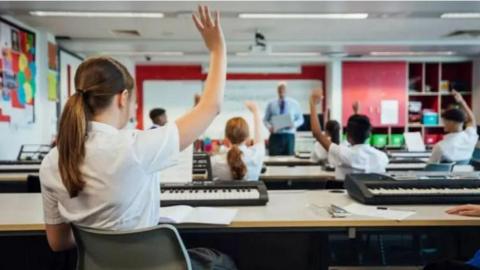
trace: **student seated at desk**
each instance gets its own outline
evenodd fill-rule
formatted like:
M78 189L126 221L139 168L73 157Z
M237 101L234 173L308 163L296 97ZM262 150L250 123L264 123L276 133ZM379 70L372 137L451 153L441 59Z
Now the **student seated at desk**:
M429 163L453 162L464 161L469 161L471 158L478 140L475 117L472 111L459 92L452 91L454 98L460 105L462 109L452 108L444 112L442 116L445 132L447 133L444 137L442 141L438 142L433 148ZM463 130L464 124L465 126L465 130Z
M332 143L340 144L340 125L338 121L332 120L330 120L326 123L325 128L325 135L329 138ZM314 148L311 154L311 159L316 162L324 161L328 159L328 154L324 147L317 141L314 145Z
M229 120L226 125L225 132L225 141L229 149L221 149L220 152L212 157L212 169L214 179L223 180L258 180L260 176L265 154L265 145L261 130L261 118L257 104L253 102L247 101L245 106L252 112L254 119L254 141L252 146L246 146L249 139L249 127L246 121L240 117L236 117Z
M207 7L199 7L198 15L194 15L193 19L210 53L210 69L205 83L202 100L195 108L181 117L175 122L159 128L142 131L123 129L135 112L134 80L122 64L110 57L99 57L87 59L78 68L75 75L75 85L76 93L68 99L61 117L58 138L58 147L51 150L42 163L40 172L46 233L50 247L57 252L75 247L71 224L98 229L111 230L131 230L152 227L158 224L161 212L159 205L161 199L160 194L158 172L168 166L180 151L188 147L208 126L219 113L223 100L226 75L226 50L218 14L213 20ZM201 254L197 251L198 257L190 256L195 269L211 260L214 269L236 269L232 263L214 264L220 261L227 262L216 252ZM197 261L202 256L200 265Z
M472 258L467 262L449 261L451 260L432 263L425 267L424 270L480 270L480 250L476 252L473 258ZM474 205L468 204L470 205L464 205L455 207L448 210L447 209L447 213L455 215L467 216L472 217L480 217L480 205Z
M353 173L384 173L389 161L387 155L383 152L376 149L365 143L369 136L371 131L371 125L368 117L360 114L351 115L348 121L346 131L347 139L351 146L340 145L332 142L322 131L317 116L317 105L321 102L323 95L321 90L313 90L310 100L310 112L312 132L317 141L326 149L328 149L328 160L331 165L335 166L335 176L337 180L344 180L346 174Z

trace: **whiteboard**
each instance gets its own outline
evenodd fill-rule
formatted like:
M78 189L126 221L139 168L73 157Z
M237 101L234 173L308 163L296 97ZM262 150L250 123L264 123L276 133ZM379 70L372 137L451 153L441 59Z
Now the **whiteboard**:
M261 110L262 118L268 102L277 98L277 87L280 80L231 80L226 82L224 102L221 114L218 115L203 136L216 139L220 139L224 137L224 130L226 122L233 117L240 116L245 118L249 124L253 135L253 119L251 115L244 106L245 100L253 100L257 102ZM203 86L203 82L192 80L172 81L152 80L150 81L145 81L143 87L144 91L143 95L144 107L143 118L144 116L144 128L149 128L151 124L148 114L150 110L156 107L166 108L169 121L174 121L180 116L189 111L193 106L194 94L201 93ZM311 89L323 86L321 80L286 80L287 86L287 96L292 98L298 101L304 113L309 113L309 97ZM267 129L263 127L263 133L266 138L269 134Z
M166 81L162 80L151 80L143 82L143 112L144 128L147 129L152 125L152 123L149 117L149 113L151 109L159 107L166 109L167 113L168 121L172 122L193 108L195 94L200 94L202 89L202 81L198 80Z

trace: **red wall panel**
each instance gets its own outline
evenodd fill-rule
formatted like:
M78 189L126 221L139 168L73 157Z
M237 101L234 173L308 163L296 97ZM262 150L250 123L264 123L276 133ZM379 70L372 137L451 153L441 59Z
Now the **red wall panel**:
M406 122L406 101L407 66L406 62L345 62L342 67L342 123L346 124L348 119L353 112L352 103L359 100L361 107L360 113L369 116L373 126L381 126L381 100L398 100L399 104L399 122L397 126L403 126Z

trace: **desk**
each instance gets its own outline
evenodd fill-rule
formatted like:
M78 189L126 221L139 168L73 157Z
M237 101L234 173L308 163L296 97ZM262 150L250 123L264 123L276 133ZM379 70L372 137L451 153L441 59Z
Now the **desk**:
M25 172L38 173L40 169L40 164L17 164L13 165L0 165L0 173L7 172L13 173L14 172Z
M416 214L402 221L353 216L343 219L332 219L323 208L310 208L309 204L315 204L321 207L334 203L343 207L353 201L345 194L332 193L328 191L269 191L270 201L266 206L250 207L238 207L238 213L233 222L228 226L192 225L177 225L187 246L206 246L220 249L233 256L240 264L240 269L327 269L330 260L326 256L329 252L329 236L351 234L352 230L359 233L384 231L388 233L397 232L414 232L420 228L441 229L440 234L444 239L446 234L469 227L476 231L480 225L480 218L472 218L447 215L444 210L449 206L394 206L403 209L417 209ZM46 239L41 237L44 232L41 194L0 194L0 234L9 236L0 240L15 237L22 239L31 239L35 237L37 252L31 252L29 256L42 253L46 247ZM12 248L7 239L0 248L7 250ZM19 244L18 250L22 250L26 247ZM302 266L297 265L299 259L303 262ZM292 250L292 245L299 245ZM11 258L4 258L8 263Z
M267 167L266 172L261 175L259 179L266 182L285 181L289 180L294 181L298 180L309 181L326 181L335 179L335 174L333 171L329 172L324 170L319 164L315 166L273 166Z
M38 176L38 173L0 173L0 182L25 182L25 183L27 182L27 178L29 175L33 175Z
M270 201L266 206L244 207L235 207L239 210L232 224L223 228L319 228L372 227L413 227L417 226L428 227L461 226L480 226L480 218L455 216L444 213L451 206L439 205L429 206L421 205L395 206L395 209L401 209L408 210L415 209L417 213L402 221L366 217L352 216L340 219L331 218L325 209L312 209L309 205L314 204L320 207L325 207L333 203L343 207L354 201L345 193L332 193L327 190L308 191L304 190L297 190L293 191L269 191ZM24 194L0 194L0 232L39 231L44 230L41 193L26 193ZM196 225L179 226L181 227L192 228L211 228L216 226Z
M417 162L415 163L389 163L386 168L387 171L401 171L420 170L424 170L427 164L425 163Z
M305 159L299 158L295 156L266 156L264 160L264 164L267 166L306 166L319 165L319 163L314 161L310 159Z

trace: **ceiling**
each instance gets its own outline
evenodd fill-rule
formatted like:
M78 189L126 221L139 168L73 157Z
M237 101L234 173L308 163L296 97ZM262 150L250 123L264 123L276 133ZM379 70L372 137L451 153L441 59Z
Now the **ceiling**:
M269 2L251 1L218 1L208 3L210 7L221 11L223 27L232 59L239 62L305 62L326 61L332 53L343 52L352 55L367 55L372 51L454 51L456 56L476 57L480 55L480 37L467 36L447 37L450 32L461 30L480 30L480 19L440 19L441 14L447 12L480 12L480 2L440 1L407 2L391 1L368 2L364 1L273 1ZM201 62L206 60L206 51L191 20L190 14L200 2L135 2L131 1L119 2L81 2L67 1L55 2L33 1L31 2L0 2L0 14L9 15L34 27L41 27L62 38L59 42L68 49L79 54L85 54L138 52L139 56L128 56L137 61L144 61L144 54L149 54L153 61L192 62ZM163 12L166 16L161 19L122 19L46 17L33 17L27 13L32 10L51 11L115 11L138 12ZM349 13L360 12L370 14L367 20L271 19L239 19L237 14L246 12L259 13ZM320 52L322 56L275 56L263 55L235 56L236 52L248 52L253 42L254 34L257 30L264 34L273 52ZM127 37L115 35L112 30L135 30L140 33L140 37ZM161 56L154 53L183 51L184 56Z

